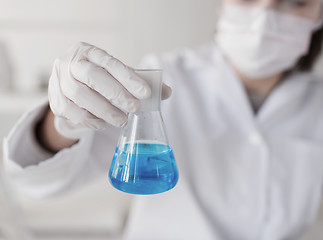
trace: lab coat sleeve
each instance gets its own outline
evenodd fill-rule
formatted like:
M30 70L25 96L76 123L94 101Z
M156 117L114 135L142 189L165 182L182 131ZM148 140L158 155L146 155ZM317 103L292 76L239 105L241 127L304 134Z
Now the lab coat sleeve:
M35 126L44 114L48 105L47 100L22 116L10 133L4 140L4 165L10 179L18 190L32 196L40 198L48 197L64 193L90 182L90 180L107 172L109 165L108 161L112 158L119 133L119 129L111 127L102 132L96 132L94 131L69 148L64 149L55 154L48 153L39 145L35 137ZM143 68L161 68L160 60L154 55L149 55L143 59L140 65Z
M47 101L23 115L15 126L4 140L3 149L4 154L3 165L9 178L18 190L32 196L41 198L56 195L87 181L91 178L91 175L95 175L88 161L91 149L93 134L79 140L79 142L71 147L60 151L56 154L52 154L43 149L38 143L35 137L35 126L44 114L48 105Z

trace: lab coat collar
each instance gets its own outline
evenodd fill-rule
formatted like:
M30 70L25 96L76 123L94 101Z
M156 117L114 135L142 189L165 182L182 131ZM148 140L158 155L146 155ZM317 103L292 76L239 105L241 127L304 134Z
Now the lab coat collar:
M209 89L213 89L215 95L219 96L219 100L221 101L224 106L235 120L236 123L242 128L239 128L248 132L252 130L253 132L257 128L257 124L255 115L249 101L247 94L243 85L241 81L230 65L227 62L216 45L213 43L212 52L212 63L210 71L213 71L213 76L217 76L213 80L213 86L216 85L217 86Z
M226 107L230 108L231 112L239 122L242 128L248 131L255 130L260 131L271 128L278 121L282 120L284 114L288 114L288 111L292 111L297 101L304 92L311 81L319 81L319 77L310 72L295 72L286 77L280 84L273 89L259 110L257 114L254 113L245 89L240 79L230 65L229 65L218 47L214 44L212 48L212 67L215 76L219 75L214 72L221 72L221 76L216 77L216 81L213 85L218 85L218 87L214 89L220 97L226 100L222 102L228 104Z
M221 102L223 108L227 108L225 112L230 114L230 117L235 119L235 123L245 132L256 131L262 131L276 123L281 117L283 112L291 108L295 100L304 90L311 80L316 79L312 73L302 72L293 73L281 82L269 95L257 114L254 113L245 89L240 79L221 53L220 49L214 44L209 44L207 48L211 54L211 59L207 59L210 61L198 61L199 68L203 70L199 72L206 78L206 90Z
M245 89L241 81L235 72L223 56L220 50L215 43L210 43L203 46L200 50L198 56L192 52L187 52L185 64L187 68L195 72L197 79L203 79L203 88L211 97L210 102L216 101L220 102L222 108L225 109L222 114L229 114L228 119L233 119L234 123L238 125L243 132L248 133L251 131L256 131L260 132L265 128L270 126L279 120L286 109L289 109L295 98L301 94L309 81L315 79L311 73L299 72L292 74L280 83L269 95L257 114L255 114L250 103Z
M313 74L309 72L295 72L284 79L270 94L264 103L259 112L257 116L257 120L264 128L268 128L279 122L286 115L290 114L290 111L294 111L295 107L299 106L298 101L302 101L301 95L305 92L311 81L317 80L317 77Z

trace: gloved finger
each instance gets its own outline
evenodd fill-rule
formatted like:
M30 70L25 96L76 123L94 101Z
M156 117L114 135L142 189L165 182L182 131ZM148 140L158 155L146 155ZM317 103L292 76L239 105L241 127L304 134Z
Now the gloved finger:
M55 115L55 116L63 118L68 120L72 122L73 124L97 130L105 128L107 124L104 120L98 118L86 110L79 107L74 103L68 99L64 97L66 100L65 105L60 109L64 109L64 111L58 112L56 111L54 105L50 104L52 110Z
M84 60L82 60L71 64L71 72L74 77L91 88L97 91L107 99L113 104L118 107L119 107L128 112L137 112L140 108L140 101L132 96L119 82L106 71L97 65L91 62ZM162 100L169 98L173 90L170 87L163 83L162 88Z
M137 112L140 108L140 101L131 94L113 77L103 68L91 62L84 60L72 63L70 67L71 72L74 78L85 84L90 88L94 90L102 95L114 105L128 112Z
M162 95L161 93L162 97L161 95L162 100L166 100L167 99L171 96L172 92L172 89L167 85L163 83L162 86Z
M81 108L85 109L92 114L98 118L102 119L107 122L115 126L120 127L124 125L127 121L127 115L119 109L111 104L111 103L100 94L94 90L89 88L88 86L70 77L62 81L61 85L62 93L69 99Z
M48 93L49 103L51 109L55 116L63 117L72 121L73 123L86 126L93 129L101 129L106 126L106 122L96 117L84 109L80 108L71 101L64 96L59 85L56 74L58 73L54 70L52 76L49 81L49 89Z
M105 51L99 48L93 47L88 53L87 59L90 61L103 68L107 71L118 81L134 96L139 99L144 99L150 97L151 93L151 89L144 79L135 73L133 69L127 66L117 59L110 55Z
M69 120L65 118L61 117L55 116L54 123L56 130L62 135L67 138L74 139L79 139L88 134L93 131L92 130L92 129L81 124L76 124Z

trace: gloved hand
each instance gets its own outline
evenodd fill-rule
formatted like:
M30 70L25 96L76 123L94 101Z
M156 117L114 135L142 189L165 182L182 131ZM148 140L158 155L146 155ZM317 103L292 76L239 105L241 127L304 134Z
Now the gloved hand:
M150 97L151 91L149 85L135 73L133 69L127 66L103 50L86 43L78 43L64 56L55 60L52 74L49 81L48 94L50 107L55 116L55 128L59 133L68 138L77 139L81 137L92 130L104 129L109 124L119 127L125 126L127 119L127 112L137 112L140 108L140 100ZM162 95L164 99L170 96L171 90L168 86L163 85Z

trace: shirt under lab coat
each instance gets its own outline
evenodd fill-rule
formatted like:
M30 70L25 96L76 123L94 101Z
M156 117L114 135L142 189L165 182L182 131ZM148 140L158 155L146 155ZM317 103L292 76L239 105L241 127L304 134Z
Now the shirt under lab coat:
M267 240L298 239L315 219L322 195L323 171L323 82L315 75L308 73L298 73L290 76L274 89L256 115L253 112L242 84L220 53L217 47L212 42L194 50L185 49L156 56L148 56L143 65L148 68L162 68L164 81L172 87L173 93L169 100L163 101L162 110L170 143L173 148L180 175L179 182L174 189L162 194L136 197L132 207L124 239L152 240L191 240ZM46 107L46 102L23 116L5 140L5 165L13 180L22 190L40 197L49 196L64 192L81 185L99 175L107 174L119 134L119 129L112 127L104 131L97 131L83 138L75 145L59 152L53 156L41 148L35 140L33 128Z

